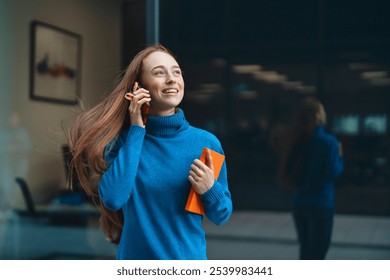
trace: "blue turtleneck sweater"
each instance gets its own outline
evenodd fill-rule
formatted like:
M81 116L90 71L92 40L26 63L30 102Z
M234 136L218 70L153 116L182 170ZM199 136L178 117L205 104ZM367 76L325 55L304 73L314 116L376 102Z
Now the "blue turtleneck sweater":
M314 131L308 145L308 152L307 165L304 174L304 180L302 185L295 194L294 199L295 206L313 206L330 208L334 208L334 195L335 179L342 173L344 166L344 159L340 152L340 145L336 137L326 132L323 126L317 126Z
M149 116L146 129L139 126L133 126L123 131L106 148L105 158L110 165L107 171L103 174L99 186L99 194L105 206L109 209L115 211L122 209L124 216L124 224L116 259L207 259L205 233L202 227L203 216L185 211L185 207L190 188L190 183L188 178L190 167L194 160L200 157L203 148L207 147L218 152L223 153L219 140L209 132L193 127L186 121L183 111L179 109L175 115L163 117ZM220 225L228 220L232 211L232 203L227 180L226 163L222 168L218 179L209 191L202 195L206 215L213 223Z

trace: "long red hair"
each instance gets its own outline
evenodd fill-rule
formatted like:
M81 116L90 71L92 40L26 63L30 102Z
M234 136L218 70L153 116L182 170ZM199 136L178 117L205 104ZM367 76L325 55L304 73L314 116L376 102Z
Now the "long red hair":
M141 78L142 66L143 60L150 54L158 51L167 53L172 55L163 45L155 45L145 48L136 55L128 66L114 90L105 98L95 106L78 114L69 129L68 136L68 144L72 155L72 159L70 169L74 170L79 181L85 192L97 202L101 210L100 221L100 225L107 239L113 243L118 244L121 236L123 221L123 215L122 210L115 212L108 210L103 204L99 198L98 191L98 183L108 164L104 159L104 151L107 144L111 141L119 134L122 129L130 126L130 118L128 110L129 102L123 96L129 91L134 83Z
M302 185L307 155L306 157L308 142L316 126L325 124L326 118L324 107L320 101L313 97L308 97L301 100L297 105L295 109L290 127L288 132L285 136L285 142L282 150L281 155L278 173L278 181L281 186L291 189L296 189Z

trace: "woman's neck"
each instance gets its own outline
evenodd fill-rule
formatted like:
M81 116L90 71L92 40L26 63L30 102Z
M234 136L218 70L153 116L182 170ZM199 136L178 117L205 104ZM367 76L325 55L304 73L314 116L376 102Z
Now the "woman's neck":
M153 110L151 107L149 114L151 116L162 116L160 117L168 116L176 114L178 110L176 109L178 108L174 108L163 110Z

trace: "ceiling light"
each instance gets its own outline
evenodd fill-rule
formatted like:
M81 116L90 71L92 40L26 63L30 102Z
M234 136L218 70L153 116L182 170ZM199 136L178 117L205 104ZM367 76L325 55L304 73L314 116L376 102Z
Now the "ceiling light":
M365 80L381 78L386 78L388 73L386 72L388 71L369 71L365 72L362 72L361 74L361 78Z
M282 81L282 83L281 83L283 88L287 90L299 90L303 85L304 84L300 81Z
M286 75L282 75L275 71L255 71L257 72L253 73L253 77L257 80L259 80L270 83L279 83L287 80L287 76Z
M233 65L232 67L232 71L238 74L245 74L252 73L258 71L259 71L263 68L261 66L256 64L251 65L247 64L249 65Z

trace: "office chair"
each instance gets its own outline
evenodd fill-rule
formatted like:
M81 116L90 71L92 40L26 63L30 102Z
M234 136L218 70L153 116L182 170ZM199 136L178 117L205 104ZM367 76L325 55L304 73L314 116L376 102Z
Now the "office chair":
M22 192L25 203L27 208L27 212L21 211L18 212L19 214L32 216L36 216L38 214L37 213L34 202L32 198L32 196L26 181L22 178L20 177L16 177L15 180L18 184Z
M95 218L99 217L99 213L92 210L78 209L70 206L59 207L48 205L35 205L33 198L28 185L25 179L17 176L15 179L22 192L27 209L15 210L17 214L24 218L32 219L35 222L39 221L39 226L58 226L87 228L87 222L90 217ZM101 258L108 259L110 258L96 256L89 254L85 254L77 252L73 253L63 252L63 249L57 250L54 249L50 254L44 254L38 257L41 259L92 259ZM76 242L82 242L80 239ZM42 247L46 246L43 243ZM88 237L87 235L85 241Z
M99 217L99 212L93 209L82 209L78 208L73 205L37 205L35 204L33 199L28 185L25 179L16 176L15 180L18 184L22 192L26 206L27 210L15 210L19 215L33 217L47 220L50 224L62 226L86 226L88 218L93 217Z

